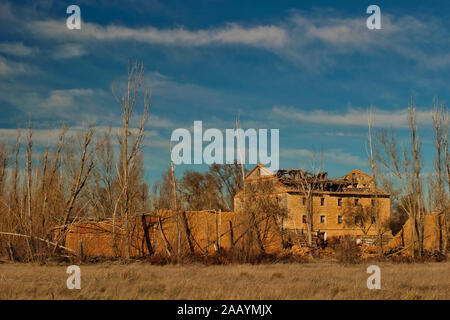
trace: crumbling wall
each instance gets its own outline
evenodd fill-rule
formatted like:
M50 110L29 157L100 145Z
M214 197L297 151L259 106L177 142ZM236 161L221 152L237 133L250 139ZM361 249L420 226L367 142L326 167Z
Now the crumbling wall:
M433 214L426 214L424 221L424 249L430 251L434 251L439 249L439 240L438 236L439 234L436 229L436 216ZM403 226L402 230L392 239L390 245L394 247L403 247L407 248L411 246L411 227L409 219L408 219Z
M168 256L195 254L210 254L219 250L229 250L243 242L243 234L248 231L248 224L241 214L233 212L207 211L185 211L175 212L168 210L161 210L155 216L145 216L145 224L148 228L148 235L153 253ZM125 239L120 222L116 222L116 246L114 246L112 227L112 220L101 221L74 225L70 227L66 239L66 246L84 256L103 256L108 257L125 256ZM136 219L130 222L131 238L131 256L144 256L150 253L147 243L141 217L136 217ZM268 230L264 239L264 247L267 253L273 253L281 249L281 240L278 230L271 220L258 225L261 230Z

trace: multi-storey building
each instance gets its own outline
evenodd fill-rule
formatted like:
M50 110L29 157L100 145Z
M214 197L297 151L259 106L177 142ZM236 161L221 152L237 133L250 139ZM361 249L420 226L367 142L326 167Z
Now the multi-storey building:
M377 233L378 222L387 225L390 220L390 194L376 188L372 177L356 169L340 178L330 180L326 172L313 174L300 170L280 170L273 172L262 165L257 165L245 178L245 185L266 181L273 181L273 194L276 194L281 203L287 210L287 216L281 220L283 229L306 235L309 220L311 220L311 232L324 232L326 237L349 235L361 237L374 237ZM234 197L235 211L239 213L243 208L244 191L240 190ZM384 230L384 234L389 236L389 231ZM370 216L368 220L364 215Z

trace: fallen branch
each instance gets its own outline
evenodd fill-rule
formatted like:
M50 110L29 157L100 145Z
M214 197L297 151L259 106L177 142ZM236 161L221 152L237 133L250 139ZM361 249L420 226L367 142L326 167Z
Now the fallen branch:
M74 250L50 241L45 239L34 236L32 236L21 234L6 232L0 232L0 234L5 235L15 236L28 238L32 238L37 240L42 241L46 243L51 245L55 245L57 247L61 248L74 254L76 254Z

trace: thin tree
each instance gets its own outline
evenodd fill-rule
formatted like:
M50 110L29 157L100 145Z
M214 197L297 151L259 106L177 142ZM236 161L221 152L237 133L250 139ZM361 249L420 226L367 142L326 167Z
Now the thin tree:
M417 220L416 224L419 248L419 253L421 257L423 255L424 247L424 226L425 212L423 194L423 184L421 174L422 168L421 149L422 143L422 139L418 137L417 129L416 112L416 108L412 100L409 109L409 121L411 137L411 141L413 161L412 169L413 177L413 184L415 188L414 193L416 200L415 202L417 207Z
M26 183L27 197L26 195L27 203L27 217L29 233L29 237L26 238L31 260L34 261L34 241L32 209L32 172L33 168L32 163L32 155L33 139L32 141L33 132L31 128L31 122L29 121L27 141L26 161L27 185Z
M407 213L409 217L411 244L410 248L412 257L416 257L416 251L421 255L423 254L424 226L424 214L423 193L422 191L423 185L421 173L422 169L422 163L421 140L418 136L418 132L416 118L416 110L412 98L408 108L408 121L410 132L410 148L398 147L396 138L393 129L389 134L384 130L379 131L377 137L378 142L381 147L381 151L377 155L378 161L386 168L389 173L396 178L400 185L404 197L399 202L403 211Z
M447 144L445 130L446 123L448 123L448 115L444 104L438 105L437 99L434 100L434 108L432 112L432 117L434 128L434 142L436 150L434 165L435 169L433 185L437 188L436 192L433 192L436 223L436 228L439 246L439 251L445 255L447 251L448 231L446 215L446 197L443 168L445 164L445 153L444 149L447 148Z
M122 134L120 135L119 142L121 146L121 164L122 168L121 181L124 199L123 204L123 218L125 227L126 257L128 260L131 254L130 233L130 216L132 215L130 205L130 170L135 161L137 156L143 145L145 134L145 127L149 116L150 100L150 95L148 91L144 89L143 100L143 109L138 126L134 130L130 128L132 119L138 99L138 95L145 85L144 76L144 68L143 63L135 62L129 63L128 70L127 84L125 92L120 100L122 108Z
M172 147L170 142L169 152L170 152L171 175L171 179L173 196L173 211L175 215L176 222L177 244L177 262L179 262L181 254L181 237L180 220L180 216L177 204L177 188L175 176L175 172L172 155Z
M318 189L322 181L322 177L321 173L323 166L323 154L321 151L319 155L314 151L310 160L311 162L310 167L312 172L304 171L299 171L291 180L299 191L303 194L306 200L306 214L307 236L307 242L310 247L313 245L313 236L312 236L314 228L314 201L313 203L314 194Z
M69 178L69 183L70 193L69 197L65 203L64 207L62 220L60 224L61 230L56 244L65 243L66 235L69 225L72 219L72 214L76 203L81 193L86 186L90 177L92 171L95 166L95 163L92 151L90 147L94 133L94 129L90 126L85 132L80 133L78 140L80 151L80 157L78 161L78 166L73 170L73 174ZM59 246L54 246L54 253L58 247ZM68 172L72 172L72 168L68 168Z
M368 117L368 134L370 157L370 163L372 174L372 191L375 196L373 209L374 213L374 218L376 222L377 236L377 240L379 252L379 256L381 256L383 252L383 243L382 239L384 222L381 221L380 210L380 206L378 194L377 181L377 176L376 165L374 157L374 152L372 140L372 128L374 120L374 115L372 105L369 110Z
M443 241L443 253L448 255L448 252L450 241L449 224L450 212L450 160L448 152L449 144L449 138L448 134L449 126L449 121L450 119L447 108L445 108L445 116L443 122L443 133L444 131L443 139L444 161L444 170L447 174L446 178L447 182L447 192L445 195L445 183L444 186L444 205L443 203L444 211L442 217ZM445 180L445 172L443 175L444 182Z

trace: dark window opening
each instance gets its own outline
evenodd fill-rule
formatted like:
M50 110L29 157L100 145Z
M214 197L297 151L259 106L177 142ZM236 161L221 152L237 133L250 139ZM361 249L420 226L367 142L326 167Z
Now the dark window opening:
M303 215L302 220L302 221L305 225L307 223L306 219L306 215Z
M323 198L321 198L320 201L320 205L323 206L324 206L325 199Z
M321 216L320 217L320 221L321 223L325 223L325 216L323 215Z
M340 197L338 200L338 206L342 206L342 200Z
M338 217L338 224L342 224L343 220L343 218L340 214Z

